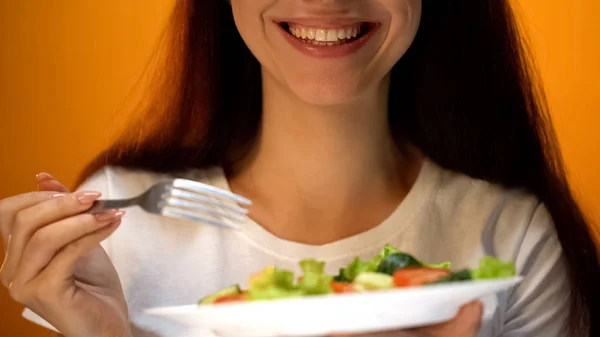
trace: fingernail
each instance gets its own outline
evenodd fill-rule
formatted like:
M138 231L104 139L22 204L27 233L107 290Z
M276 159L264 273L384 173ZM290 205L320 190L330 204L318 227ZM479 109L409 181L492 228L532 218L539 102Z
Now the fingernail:
M119 219L120 220L113 221L104 227L105 228L111 231L113 231L117 230L118 227L121 226L121 220Z
M67 195L64 193L56 193L51 195L51 199L59 198L64 197Z
M50 179L52 180L56 180L53 176L48 173L43 172L36 174L36 178L38 182L42 182L41 181Z
M108 227L113 228L115 229L121 225L121 221L120 219L115 221L114 221L109 224Z
M110 210L95 215L96 219L99 221L107 221L111 220L115 221L119 220L124 216L125 212L125 211L114 210Z
M89 204L93 202L98 199L101 195L102 194L98 192L80 191L75 193L75 196L80 203L83 204Z

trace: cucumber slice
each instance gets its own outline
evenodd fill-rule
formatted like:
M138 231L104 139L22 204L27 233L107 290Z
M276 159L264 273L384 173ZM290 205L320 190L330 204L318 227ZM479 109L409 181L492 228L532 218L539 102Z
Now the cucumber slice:
M408 267L420 267L423 265L412 256L408 254L404 253L395 253L384 258L381 262L378 267L377 272L386 274L392 276L397 270L402 269Z
M394 287L393 277L382 273L372 272L365 272L360 274L355 278L354 283L357 289L374 290L385 289L389 289Z
M221 290L217 292L207 296L201 300L200 300L198 304L201 305L211 304L213 303L218 299L225 296L234 295L238 295L242 293L241 289L240 289L239 285L234 285Z

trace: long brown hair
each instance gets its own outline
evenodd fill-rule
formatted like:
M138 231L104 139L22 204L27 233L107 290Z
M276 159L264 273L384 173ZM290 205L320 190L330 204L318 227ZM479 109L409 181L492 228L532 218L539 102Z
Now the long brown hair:
M410 142L439 164L447 168L508 187L524 188L535 194L545 204L551 215L568 264L572 290L569 329L573 336L599 336L599 304L600 277L597 252L589 227L569 188L543 93L508 0L424 0L421 26L413 45L392 70L389 117L391 128L399 140ZM247 48L236 30L229 5L223 0L178 0L166 35L162 63L149 104L143 107L144 117L132 125L124 136L88 166L81 176L80 182L105 165L119 166L164 172L218 165L231 172L253 143L261 122L261 82L260 65Z

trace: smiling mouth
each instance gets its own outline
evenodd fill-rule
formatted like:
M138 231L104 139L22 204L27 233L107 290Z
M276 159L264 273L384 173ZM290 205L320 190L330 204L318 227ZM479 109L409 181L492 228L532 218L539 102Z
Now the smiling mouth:
M308 27L286 22L281 22L280 25L283 30L299 41L310 45L321 46L334 46L351 43L360 39L376 27L376 23L363 22L337 28L328 28Z

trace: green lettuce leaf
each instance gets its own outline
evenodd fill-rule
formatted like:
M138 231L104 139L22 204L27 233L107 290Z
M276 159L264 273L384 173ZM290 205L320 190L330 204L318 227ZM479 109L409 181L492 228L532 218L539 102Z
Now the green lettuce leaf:
M378 267L383 260L389 256L398 253L404 253L388 244L386 244L380 251L377 255L372 258L370 262L374 264Z
M370 261L363 261L357 257L343 270L343 276L348 282L352 282L359 274L366 272L376 272L378 265Z
M331 282L333 277L325 273L324 267L325 263L310 259L299 262L303 273L301 280L295 283L295 278L293 272L286 270L278 269L274 266L270 266L255 274L250 279L248 291L248 295L251 300L268 300L284 298L307 296L320 295L332 293Z
M487 256L480 260L479 267L478 269L472 269L471 272L472 279L477 280L493 279L506 278L512 277L516 275L516 270L513 262L503 262L495 258Z
M249 298L255 300L264 300L295 297L302 296L302 292L297 289L294 283L294 275L292 271L278 269L273 266L269 266L252 276L249 283L248 294Z
M300 261L300 265L303 272L303 276L296 286L304 295L319 295L332 293L331 282L333 278L332 276L326 274L324 268L325 263L310 259Z
M339 282L345 283L349 283L352 281L345 277L345 268L341 268L339 271L338 275L336 275L333 279L334 281Z
M445 269L451 269L451 262L447 261L445 262L444 262L436 264L426 264L424 265L430 268Z

